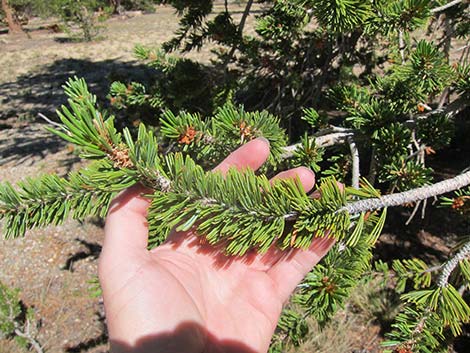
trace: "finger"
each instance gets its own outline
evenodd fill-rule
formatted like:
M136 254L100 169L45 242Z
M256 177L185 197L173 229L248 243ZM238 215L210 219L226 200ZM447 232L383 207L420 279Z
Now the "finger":
M310 191L315 185L315 175L313 171L306 167L298 167L280 173L271 179L271 182L280 179L292 179L299 178L300 182L304 189L306 193Z
M105 230L105 236L103 248L103 253L111 253L115 259L122 260L122 257L135 252L136 250L141 251L146 249L148 240L147 210L151 200L142 195L152 191L139 184L132 187L119 194L112 202L106 219Z
M274 244L265 254L258 254L256 250L249 252L245 258L246 263L252 268L261 271L267 271L282 258L285 256L285 252L279 250ZM281 179L298 179L305 192L309 192L315 185L315 173L306 167L298 167L282 172L278 174L270 180L272 182Z
M291 294L311 269L324 257L336 241L332 238L325 237L323 238L317 238L313 240L308 250L294 249L290 255L281 260L272 267L267 273L273 281L283 302L287 301Z
M269 156L269 141L263 137L259 137L238 148L238 149L233 152L218 165L213 171L221 171L224 175L232 166L239 170L247 168L255 170L262 166Z

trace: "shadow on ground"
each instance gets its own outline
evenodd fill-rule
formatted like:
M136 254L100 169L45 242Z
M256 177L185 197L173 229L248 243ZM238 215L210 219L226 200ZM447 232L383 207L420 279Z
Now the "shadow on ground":
M97 260L102 248L100 244L93 242L89 242L85 240L77 238L76 241L83 246L84 249L77 252L73 254L67 259L62 269L67 270L74 273L74 264L79 261L87 259Z
M108 336L106 327L105 322L105 318L103 310L96 312L96 315L101 327L101 333L95 337L80 343L74 346L68 347L64 347L66 353L76 353L87 352L92 349L106 344L108 341Z
M20 128L12 128L0 131L0 166L10 163L11 166L17 166L22 165L27 166L31 166L39 160L47 161L49 153L56 153L66 148L66 142L49 132L45 130L43 124L29 124ZM80 160L78 157L70 153L67 153L58 160L59 166L63 168L65 173L69 172L74 164Z
M95 62L82 59L59 59L52 63L42 67L32 73L22 75L15 81L0 84L0 119L20 118L25 119L35 119L40 112L51 118L55 118L55 110L66 101L62 86L69 77L77 76L85 78L92 92L102 99L108 94L110 84L114 81L119 80L128 81L132 80L144 82L152 75L153 70L146 65L116 60L107 60Z

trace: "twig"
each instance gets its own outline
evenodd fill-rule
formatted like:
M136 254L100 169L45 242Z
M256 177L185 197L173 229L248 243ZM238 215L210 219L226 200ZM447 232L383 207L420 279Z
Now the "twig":
M316 140L315 142L318 147L327 147L347 142L348 137L354 136L352 132L335 132L325 135L311 137ZM284 159L290 158L293 156L294 152L297 148L301 146L301 144L297 143L284 148L284 152L281 157Z
M426 209L428 200L426 198L424 201L423 199L423 204L421 212L421 219L424 219L425 217ZM437 200L436 196L435 198L434 196L435 200Z
M405 62L405 45L403 37L403 31L401 28L398 33L399 47L401 58L402 60L402 64L406 63Z
M470 255L470 242L467 242L457 253L454 257L448 260L443 266L441 274L438 279L437 284L440 288L448 286L448 280L450 275L457 265L468 256Z
M423 144L423 145L420 146L418 150L413 152L408 156L406 158L407 161L417 156L423 152L426 148L427 146Z
M439 100L437 109L441 109L445 104L448 101L449 93L450 95L450 91L449 87L446 87L440 97Z
M445 5L431 9L430 12L434 14L434 13L441 12L453 6L457 5L463 1L461 0L454 0Z
M469 102L465 97L462 97L443 107L438 108L423 114L420 114L411 119L404 122L412 125L416 124L416 120L425 119L435 114L444 114L449 117L455 116L464 110L468 106Z
M38 116L42 119L46 121L46 122L63 130L65 130L64 126L61 124L55 122L46 117L44 114L40 113L38 113Z
M35 349L37 353L42 353L44 352L41 346L37 340L35 339L28 333L23 332L17 328L16 328L14 332L18 336L26 339L31 346Z
M251 8L254 1L255 0L249 0L247 3L241 19L239 24L237 33L240 38L242 38L243 32L244 27ZM228 54L224 64L225 69L227 72L228 66L235 52L238 47L238 43L234 43L229 53Z
M410 216L406 222L405 221L405 225L409 225L409 224L412 220L416 214L418 210L421 203L421 201L418 201L415 206Z
M371 157L370 156L369 172L367 178L367 179L372 186L373 184L374 186L376 177L377 171L377 163L375 155L376 155L376 151L375 147L372 146Z
M352 159L352 187L356 189L359 189L360 172L360 163L359 152L356 144L351 135L346 138L350 148Z
M466 45L460 47L454 50L454 52L458 52L470 47L470 44L466 44Z
M470 172L466 172L455 177L430 185L399 193L385 195L379 198L374 198L362 200L350 203L341 208L338 212L346 211L350 214L357 214L362 212L371 211L388 207L401 205L412 202L415 202L456 190L466 186L470 184Z

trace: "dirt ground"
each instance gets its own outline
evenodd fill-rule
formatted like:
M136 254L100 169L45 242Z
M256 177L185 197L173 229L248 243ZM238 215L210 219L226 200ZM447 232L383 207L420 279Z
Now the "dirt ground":
M65 143L45 132L42 125L32 121L36 120L39 112L52 117L56 108L64 102L64 95L61 87L68 77L75 75L85 78L95 93L105 96L111 82L121 77L132 75L136 79L148 69L133 58L133 49L136 44L155 46L170 38L177 26L177 19L173 8L162 6L153 15L134 12L108 19L100 35L103 39L90 43L68 42L64 33L54 33L44 27L51 24L35 18L26 27L29 37L0 34L0 180L14 182L24 178L52 172L65 174L79 165L79 160L67 150ZM0 240L0 281L9 286L21 289L21 298L25 306L34 308L40 320L37 339L47 352L108 352L102 305L99 298L93 298L90 293L90 281L96 278L98 257L103 235L102 225L98 222L84 222L69 221L60 226L28 232L25 238L10 240ZM12 341L0 339L0 353L14 353L24 351ZM207 60L207 53L196 53L191 55Z
M154 14L128 13L124 16L108 19L101 34L103 39L90 43L68 42L63 33L54 33L45 28L48 23L36 19L27 26L30 38L20 36L16 37L0 34L0 180L12 182L50 172L56 172L63 175L77 168L81 163L65 143L45 132L42 125L35 120L39 112L52 117L56 108L65 101L61 87L67 78L74 75L85 77L94 92L101 96L105 96L111 82L122 77L133 77L137 80L148 72L148 68L134 59L132 52L134 44L157 45L170 38L177 26L176 16L170 7L160 6ZM34 308L39 319L37 338L47 352L86 352L95 353L108 351L101 298L93 298L90 293L91 282L97 275L97 263L103 236L102 222L91 220L83 223L68 221L62 225L28 232L25 238L10 240L0 240L0 281L12 287L20 288L23 305ZM339 314L336 327L325 334L313 336L310 342L300 348L300 352L311 352L313 346L318 353L379 353L380 327L368 317L361 321L352 318L349 312L345 311ZM384 255L400 241L405 249L431 241L443 242L440 238L424 235L413 242L397 235L401 230L389 229L378 250ZM24 351L12 341L3 339L0 343L0 353L18 353ZM211 54L207 50L189 55L208 62ZM417 226L412 232L421 232L422 227ZM437 256L449 250L445 246ZM429 248L435 248L434 244L429 244Z
M30 121L36 118L38 113L53 115L56 108L65 101L61 87L68 78L75 75L85 78L95 93L102 97L106 96L112 82L121 78L138 80L149 73L149 68L134 59L133 50L136 44L151 46L157 46L170 39L177 28L178 20L173 8L166 6L158 6L155 14L143 14L139 12L128 12L122 16L113 17L106 21L99 35L103 39L88 43L68 41L66 33L55 33L49 30L51 23L35 18L25 27L28 31L29 38L22 36L10 36L5 33L0 35L0 124L10 118ZM208 63L211 57L210 48L206 47L199 52L195 51L184 55ZM232 4L235 19L239 21L243 7ZM215 4L215 11L219 11L223 3ZM248 24L247 31L251 31Z

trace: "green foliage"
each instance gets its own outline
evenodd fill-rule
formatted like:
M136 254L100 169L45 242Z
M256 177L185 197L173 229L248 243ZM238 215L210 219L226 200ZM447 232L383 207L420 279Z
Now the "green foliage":
M212 113L218 92L213 86L213 78L208 68L203 65L187 59L183 59L167 54L158 48L149 48L137 45L134 51L137 58L147 63L149 67L155 69L155 75L144 84L136 82L115 82L111 85L109 98L112 106L118 111L128 112L130 110L137 109L140 119L157 125L156 115L166 109L170 109L174 112L182 110L207 114Z
M37 332L38 324L35 317L35 311L31 308L25 308L19 297L20 292L19 289L11 288L0 282L0 338L5 338L9 339L14 338L21 348L27 349L33 346L40 349L40 345L35 338Z
M468 214L470 211L470 188L467 187L459 190L455 191L453 197L441 197L441 206L447 207L451 207L453 210L462 214Z
M19 298L19 289L11 289L2 283L0 283L0 334L3 336L9 336L13 335L16 327L16 321L20 315L22 311Z
M322 0L318 1L312 1L315 15L320 24L330 30L340 33L351 31L363 25L371 15L372 7L370 2L358 0Z
M357 243L356 239L348 241L349 218L347 213L339 210L345 205L349 196L362 197L375 196L373 189L366 187L362 193L355 191L342 192L333 179L324 179L319 188L321 199L312 199L305 195L301 186L295 181L277 181L271 184L265 176L257 176L252 172L230 170L225 178L219 173L206 172L183 150L160 156L160 149L153 132L141 124L136 140L126 128L122 134L116 131L112 116L107 117L97 110L96 97L89 92L83 80L75 79L68 82L65 90L69 98L69 107L63 106L58 113L63 125L58 129L49 130L79 147L81 156L95 161L86 168L70 174L68 179L49 176L18 183L19 192L7 183L3 185L0 214L7 222L6 234L10 236L21 236L27 228L61 223L72 210L72 216L80 219L95 214L103 216L114 193L139 181L155 189L149 218L152 229L160 229L155 238L164 239L169 228L178 226L182 229L188 229L193 226L213 244L228 240L226 250L232 254L243 254L251 248L257 248L262 252L276 242L281 248L293 247L307 248L313 238L327 234L352 245ZM232 106L223 107L209 124L211 131L229 141L234 138L239 144L243 144L246 131L240 135L240 119L246 122L255 136L264 136L271 140L272 158L274 164L279 157L283 141L275 119L263 113L247 113ZM180 121L169 113L162 132L169 138L180 137L181 126L176 125ZM197 115L183 114L183 122L195 128L206 126ZM229 226L226 222L227 216L233 220ZM373 243L377 237L373 236L367 243ZM163 220L166 226L157 227Z
M379 175L380 181L390 183L392 189L396 189L400 191L408 190L428 184L431 182L431 174L432 170L413 160L408 160L398 159L400 160L393 161L384 167L385 172Z
M415 291L404 294L402 298L408 302L409 302L436 313L442 322L440 326L449 326L453 334L456 336L461 333L461 324L470 321L470 308L457 291L452 285L448 284L447 286L424 290Z
M194 48L200 48L202 44L202 38L200 34L200 28L201 28L205 17L211 13L213 6L213 1L211 0L196 1L168 0L161 3L169 3L174 7L181 16L180 27L176 33L176 37L163 45L165 50L173 50L182 47L183 51L188 51ZM189 37L189 39L185 44L184 40Z
M285 133L279 126L279 119L265 111L259 112L246 112L242 106L237 107L230 103L218 108L214 116L204 119L198 114L193 114L182 112L176 116L170 111L166 111L161 118L161 132L163 136L169 139L174 146L173 151L190 151L192 157L201 165L214 165L219 162L238 146L259 137L265 137L270 143L270 150L269 163L274 166L281 161L281 157L286 141Z
M274 1L273 7L260 17L256 24L256 32L267 39L281 43L285 41L288 32L291 36L293 30L297 35L301 35L301 31L310 20L306 7L306 1L291 1L282 0L278 1Z
M148 13L153 12L155 12L155 4L158 4L162 2L158 0L122 0L118 1L115 0L110 2L119 2L121 7L126 10L140 10Z
M316 146L315 139L310 138L306 132L304 136L301 140L300 145L296 149L291 160L292 166L298 167L299 166L306 166L316 172L320 171L319 163L323 160L323 156L324 150Z
M387 348L383 351L388 353L397 352L401 349L407 351L422 353L430 353L447 352L441 346L445 338L442 331L442 322L438 314L430 311L423 310L423 308L412 305L405 307L403 311L397 316L395 322L392 326L394 330L386 335L388 340L382 344ZM389 347L393 348L393 350L386 349Z
M396 74L399 79L410 81L411 84L427 95L439 92L449 84L449 80L451 69L447 63L443 53L434 45L421 39L417 44L415 50L411 53L410 62L406 65L401 66L397 68Z
M462 64L464 65L458 64L454 69L456 73L455 84L457 92L468 98L470 94L470 65L467 63Z
M335 311L339 310L361 279L369 275L372 249L385 222L386 210L348 214L343 208L357 201L382 197L376 186L387 192L412 189L432 183L433 170L427 164L427 157L450 145L455 127L455 114L468 106L469 78L468 49L464 49L458 64L449 51L452 38L468 36L468 14L463 3L447 9L441 21L431 9L445 1L413 0L263 1L253 25L256 35L244 35L244 20L238 22L232 17L230 1L220 12L212 15L213 1L177 1L164 1L173 5L182 17L175 37L157 49L136 46L135 55L155 71L146 82L113 82L110 91L111 106L120 117L137 116L134 126L118 132L113 115L105 114L82 80L70 80L66 87L69 103L58 111L63 126L51 131L79 147L81 157L92 160L89 166L64 178L46 176L21 182L15 187L4 182L0 187L0 216L4 221L7 237L21 236L29 228L61 223L68 215L80 219L90 215L104 215L114 194L137 181L153 189L149 219L151 248L164 241L171 229L186 230L193 229L211 244L223 244L227 254L242 255L253 248L262 253L274 244L282 249L307 248L314 238L328 236L339 242L309 274L292 299L301 309L291 307L283 313L271 351L282 352L288 341L295 347L308 335L304 321L309 314L324 326ZM456 254L443 264L434 267L414 258L378 265L388 282L387 288L401 294L405 303L384 343L391 352L439 352L470 318L470 309L457 288L467 294L470 272L468 257ZM272 145L268 163L257 172L231 170L225 175L208 172L233 150L257 137L265 137ZM269 182L277 170L302 164L318 172L313 198L306 195L297 180ZM211 67L166 53L170 50L186 51L203 47L208 41L215 45L216 59ZM353 167L358 167L347 143L350 138L358 145L360 172L369 177L358 189L338 186L336 179L350 186ZM470 191L465 188L441 200L442 205L466 214L469 209ZM416 33L443 32L441 39L423 39ZM337 140L317 142L326 135L344 135ZM285 145L300 140L287 157ZM84 8L93 8L98 2L89 1ZM245 3L245 15L249 14L251 1ZM74 16L70 7L67 16Z
M322 263L314 267L300 286L298 293L294 295L293 301L299 304L322 325L326 323L336 311L343 307L352 290L358 285L360 279L368 269L372 254L370 246L363 243L353 248L344 248L344 246L337 246L330 251Z
M426 118L417 120L416 130L417 138L425 145L433 148L433 150L438 150L443 148L449 145L454 134L454 126L451 120L444 114L438 114L432 114Z
M28 21L32 16L48 17L54 14L54 7L51 1L45 0L8 0L8 4L13 12L13 16L21 22L24 23ZM2 8L0 6L0 20L1 22L5 21L5 15Z
M97 19L94 12L100 7L100 1L96 0L54 0L52 4L54 11L61 19L72 36L76 36L73 32L74 28L77 27L81 33L78 38L87 41L93 40L99 33L100 28L97 23Z
M377 132L377 137L372 140L377 154L381 156L380 163L386 164L408 153L408 146L412 132L407 126L397 123L393 123L379 129Z
M340 208L345 201L345 196L340 193L334 182L324 182L320 188L323 197L317 200L308 198L304 193L302 187L295 181L281 180L271 183L263 176L258 177L252 172L246 170L243 174L231 169L225 177L218 173L206 173L189 158L184 159L178 153L172 157L168 156L165 160L168 180L173 180L170 192L154 194L149 213L150 223L155 224L156 238L165 239L168 231L177 226L177 229L184 230L194 227L200 234L204 234L210 244L217 244L226 241L226 251L231 254L242 255L254 248L261 252L265 252L272 245L276 243L282 248L292 247L307 248L314 237L323 236L327 230L335 237L340 239L346 236L345 230L348 226L348 218L344 213L330 214ZM287 219L296 214L297 220L292 227L287 227ZM231 223L227 224L226 219L232 219Z
M430 16L430 5L432 5L432 1L428 0L400 0L386 1L380 0L378 1L373 1L373 10L375 11L373 16L369 17L367 25L367 32L379 32L385 34L395 33L399 30L410 32L424 25ZM380 13L375 12L380 10Z
M296 311L289 309L285 309L282 313L278 325L278 329L286 333L289 340L294 346L299 346L301 342L306 336L308 333L308 326L306 322L304 317ZM270 348L270 353L278 352L282 352L283 345L282 342L273 342L274 343Z
M399 293L403 293L406 288L407 282L411 280L414 289L426 288L430 286L431 282L431 271L429 271L427 264L421 260L417 259L412 259L410 260L394 260L392 266L398 278L395 290Z
M6 238L23 236L27 229L38 227L43 227L50 224L61 224L69 215L78 220L90 215L98 215L103 218L106 214L107 208L111 200L116 193L113 183L120 182L126 184L125 175L118 172L109 172L112 164L104 162L98 162L80 173L69 174L70 181L51 175L46 175L38 179L28 179L18 184L19 191L15 190L9 183L1 183L0 188L0 203L2 211L2 217L5 221L3 228ZM96 187L95 183L101 183L101 187ZM127 181L127 185L131 186L131 182Z

